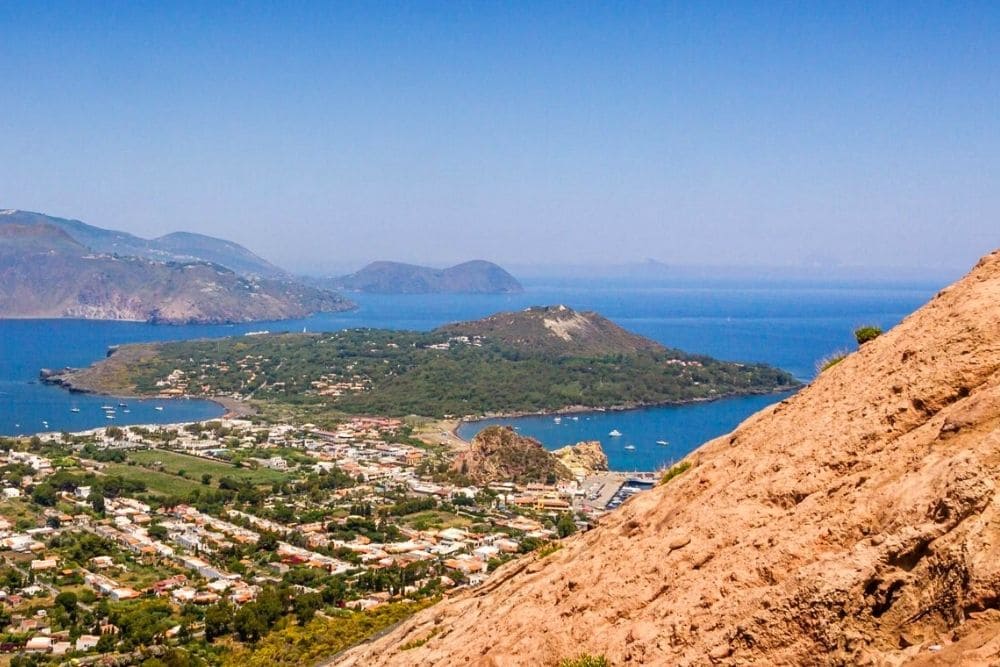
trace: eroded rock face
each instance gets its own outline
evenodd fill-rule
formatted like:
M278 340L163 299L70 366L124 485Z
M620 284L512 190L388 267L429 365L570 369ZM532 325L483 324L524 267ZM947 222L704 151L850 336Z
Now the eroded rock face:
M391 633L338 659L340 665L552 665L583 652L606 656L612 664L705 665L1000 664L1000 498L1000 252L984 258L971 273L893 329L828 370L798 394L749 418L732 433L707 443L689 457L694 467L669 483L634 498L591 531L568 540L560 550L536 562L511 562L484 588L463 593L413 617ZM419 648L401 652L400 645L430 636Z
M513 481L518 483L547 482L572 478L571 472L536 439L519 435L510 427L492 426L484 429L477 435L458 459L458 466L478 484L485 484L501 481Z
M608 459L599 441L587 441L553 450L552 454L575 475L584 476L599 472L608 470Z

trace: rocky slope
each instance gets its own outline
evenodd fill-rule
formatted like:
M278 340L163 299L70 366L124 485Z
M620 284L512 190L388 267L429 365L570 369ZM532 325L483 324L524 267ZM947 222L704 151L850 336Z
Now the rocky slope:
M144 239L128 233L101 228L76 220L60 218L44 214L14 209L0 210L0 225L41 226L55 227L66 233L70 238L96 253L138 257L164 262L208 262L220 265L241 275L277 279L288 279L287 273L240 245L226 240L191 232L176 232L154 239Z
M190 263L158 262L140 258L93 253L62 230L46 224L20 225L9 223L0 225L0 318L72 318L144 321L162 323L226 323L303 317L315 312L331 312L354 307L351 302L334 293L291 283L243 277L220 266L203 262Z
M510 563L479 589L459 594L419 614L389 634L336 659L338 665L552 665L583 652L606 656L611 664L706 665L1000 664L1000 389L1000 251L983 259L971 273L893 329L825 372L798 394L751 417L730 434L707 443L688 457L693 466L667 483L634 498L591 531L566 541L564 548L544 558Z
M481 260L473 260L449 268L439 269L389 261L375 261L355 273L330 280L331 288L374 293L416 294L431 293L471 293L490 294L517 293L523 291L522 286L511 274L496 264Z
M608 470L608 459L599 441L587 441L553 450L552 453L573 475L584 476L599 472Z
M499 481L513 481L524 484L533 482L544 483L548 479L569 479L573 474L552 453L548 452L538 440L519 435L510 427L491 426L480 432L457 458L456 465L478 484L487 484Z

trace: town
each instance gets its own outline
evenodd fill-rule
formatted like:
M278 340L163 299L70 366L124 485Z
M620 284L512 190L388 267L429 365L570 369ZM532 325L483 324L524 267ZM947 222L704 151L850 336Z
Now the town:
M455 467L453 447L432 437L435 431L399 419L354 417L327 431L312 425L264 424L241 418L162 426L105 427L74 434L45 434L1 441L0 530L4 640L1 649L26 665L181 645L207 663L220 663L224 651L211 643L219 636L250 643L266 635L283 614L273 609L275 596L292 601L291 608L301 624L319 615L358 613L394 605L434 600L463 588L479 586L501 565L524 554L558 548L558 540L588 527L609 508L652 484L652 478L576 468L572 479L527 483L499 480L477 485Z

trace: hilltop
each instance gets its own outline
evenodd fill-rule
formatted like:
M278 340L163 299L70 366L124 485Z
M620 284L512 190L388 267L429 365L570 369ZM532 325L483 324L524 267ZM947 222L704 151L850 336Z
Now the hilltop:
M470 293L487 294L518 293L523 291L522 285L509 273L494 263L482 260L474 260L443 269L439 269L389 261L376 261L354 273L327 281L330 287L339 289L372 293L403 294L448 293Z
M438 330L454 336L478 336L497 341L513 348L534 350L555 355L584 355L629 354L641 352L661 351L666 348L656 342L625 330L596 312L579 312L562 305L553 306L531 307L519 312L505 312L492 315L480 320L446 325Z
M473 439L468 448L457 457L456 465L478 484L485 485L497 482L514 482L518 484L553 482L560 479L565 480L574 477L569 469L554 455L546 450L538 440L517 434L511 427L492 426L484 429Z
M288 279L287 273L238 244L218 238L190 232L176 232L154 239L145 239L128 233L96 227L78 220L61 218L40 213L10 209L0 211L0 227L7 225L54 227L63 231L72 239L95 253L123 256L139 257L162 262L210 262L221 266L241 275L277 279Z
M218 265L203 262L185 263L152 261L144 258L95 253L61 228L41 223L23 225L10 222L10 216L0 216L6 223L0 225L0 318L72 318L126 320L176 324L197 323L223 323L303 317L315 312L344 310L353 307L352 303L336 294L314 288L277 281L244 277Z
M520 325L525 314L509 314L426 332L361 329L322 334L260 335L209 341L184 341L124 347L91 368L54 378L76 387L116 393L154 395L164 390L193 395L238 397L264 403L310 421L329 420L337 413L402 416L413 414L434 417L549 411L571 407L614 408L718 398L734 395L771 392L798 384L788 373L765 365L726 362L673 350L627 332L598 315L555 309L561 321L586 322L567 339L557 334L551 344L523 335Z
M408 620L392 632L337 658L337 665L552 665L581 654L606 657L610 664L733 665L961 664L990 665L1000 662L998 591L1000 584L1000 343L1000 251L983 259L972 272L894 328L829 369L796 395L752 416L731 433L703 445L685 460L691 467L607 516L597 528L567 541L554 554L509 564L479 589L457 595Z

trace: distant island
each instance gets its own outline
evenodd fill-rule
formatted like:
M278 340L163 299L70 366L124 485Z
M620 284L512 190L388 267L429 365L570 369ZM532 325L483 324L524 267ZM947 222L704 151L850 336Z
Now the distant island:
M455 293L498 294L523 292L523 287L509 272L494 263L482 260L474 260L444 269L440 269L388 261L373 262L355 273L327 280L327 286L337 289L370 293L397 294Z
M40 213L11 209L0 211L0 225L49 226L62 230L72 239L96 253L145 258L162 262L208 262L222 266L240 275L278 279L289 279L288 273L237 243L201 234L181 231L171 233L155 239L147 240L125 232L100 228L77 220L61 218Z
M336 293L288 281L240 273L228 267L202 259L184 261L149 259L149 252L131 256L133 237L72 221L50 224L47 216L7 210L0 213L0 318L65 318L121 320L174 324L228 323L299 318L318 312L332 312L354 308L354 304ZM207 257L218 253L228 242L197 235L179 234L158 240L189 253L201 244ZM231 243L236 250L220 258L234 261L253 254Z
M90 368L47 375L45 380L81 390L123 395L225 397L254 402L266 418L299 419L321 424L345 415L425 416L437 418L586 409L623 408L772 392L798 385L790 373L765 365L726 362L674 350L627 331L598 314L554 306L500 314L479 321L449 325L430 332L360 329L321 334L256 335L209 341L184 341L123 346Z

